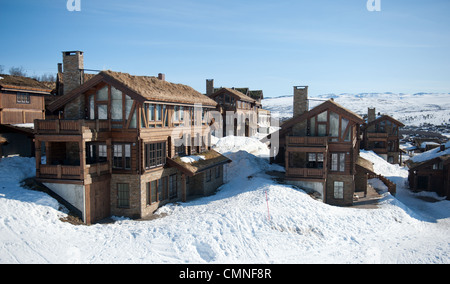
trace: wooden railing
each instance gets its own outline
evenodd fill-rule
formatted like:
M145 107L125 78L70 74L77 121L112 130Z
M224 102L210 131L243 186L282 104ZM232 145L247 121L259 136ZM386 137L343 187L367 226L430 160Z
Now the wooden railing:
M299 168L287 168L286 171L286 176L290 177L294 177L309 178L324 179L325 177L325 170L323 169L300 168Z
M39 169L39 173L37 173L39 178L61 179L70 180L81 180L82 178L81 167L79 166L74 166L52 165L40 165L38 171Z
M40 134L82 134L84 130L88 129L98 131L106 131L111 129L110 122L106 120L35 120L35 133Z
M100 176L102 174L109 173L110 171L109 163L108 162L104 163L94 164L90 165L86 165L84 173L82 170L82 166L75 166L53 165L40 165L37 172L37 178L50 179L73 180L83 180L85 175L85 174L96 175Z
M381 175L371 174L370 173L368 178L371 179L377 178L381 180L386 186L388 189L389 193L390 193L395 196L396 194L396 184L388 179Z
M310 136L304 137L296 137L288 136L287 138L286 136L287 145L290 146L315 146L326 147L328 142L328 137L308 137Z
M368 132L367 135L368 138L386 138L388 137L388 133L374 133Z

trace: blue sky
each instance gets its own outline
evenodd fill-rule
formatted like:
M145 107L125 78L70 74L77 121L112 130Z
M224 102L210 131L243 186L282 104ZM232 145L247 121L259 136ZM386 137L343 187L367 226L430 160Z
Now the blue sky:
M56 72L57 63L62 61L62 51L81 50L85 52L85 69L107 69L139 75L156 75L164 72L168 81L189 85L201 92L205 92L205 79L215 79L216 86L245 87L264 90L266 96L290 95L294 85L310 85L310 94L377 92L450 92L450 0L381 0L381 12L369 12L366 7L367 0L283 0L275 1L257 0L167 0L163 1L81 0L81 12L69 12L66 7L67 0L0 0L0 22L2 29L2 43L0 47L0 63L7 72L11 66L23 66L29 76Z

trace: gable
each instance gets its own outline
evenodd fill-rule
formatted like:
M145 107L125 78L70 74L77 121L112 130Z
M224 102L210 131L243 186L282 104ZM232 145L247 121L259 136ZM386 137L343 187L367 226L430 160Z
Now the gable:
M368 123L365 123L362 128L364 129L381 122L384 121L389 121L393 124L397 125L399 127L404 127L405 125L401 122L395 119L390 116L386 115L382 115L382 116Z
M242 93L237 90L232 89L228 88L221 88L221 89L210 96L211 99L213 99L220 95L225 94L227 94L233 97L238 100L254 103L255 103L255 100L246 95Z
M281 127L280 135L286 134L289 131L297 124L304 122L304 121L327 111L332 111L330 112L336 113L350 121L353 124L362 124L364 121L362 117L355 113L343 107L331 100L329 100L316 107L309 111L295 117L283 123Z

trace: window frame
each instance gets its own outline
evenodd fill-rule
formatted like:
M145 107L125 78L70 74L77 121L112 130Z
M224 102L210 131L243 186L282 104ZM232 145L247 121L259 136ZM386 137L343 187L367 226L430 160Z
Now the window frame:
M120 208L125 209L129 209L130 207L130 188L129 183L118 183L116 184L117 190L117 207Z
M114 143L112 146L112 157L113 161L112 166L113 170L132 170L131 160L132 154L132 144L130 143ZM117 149L120 149L121 155L121 157L117 156L116 157L116 147L118 147ZM129 157L126 156L127 150L127 145L129 148L129 153L130 153ZM115 161L120 161L117 159L121 159L119 164Z
M19 104L30 104L31 102L31 98L29 93L19 92L17 92L16 97L16 103Z
M166 141L159 141L161 142L144 143L144 166L146 170L148 170L164 166L166 164L167 152L167 145Z
M344 199L344 187L345 185L343 181L334 181L333 186L333 193L334 199Z

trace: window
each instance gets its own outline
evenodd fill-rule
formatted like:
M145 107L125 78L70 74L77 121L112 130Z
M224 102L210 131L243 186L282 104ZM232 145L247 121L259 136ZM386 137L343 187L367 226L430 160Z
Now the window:
M162 106L160 105L156 105L156 121L161 121L162 119Z
M181 146L175 146L175 152L176 156L182 157L186 155L186 148L183 143Z
M160 143L145 144L145 169L149 169L165 165L166 161L166 142L162 142Z
M211 176L212 172L210 171L212 171L210 168L208 171L207 169L205 173L206 177L206 182L210 182L211 180Z
M131 169L131 145L129 144L116 144L114 145L113 146L113 168L116 169Z
M117 186L117 193L118 191L117 198L118 198L117 202L117 206L120 208L129 208L130 206L130 199L129 184L124 184L118 183Z
M147 182L146 186L147 188L147 205L150 205L157 202L158 200L157 196L158 186L158 181L154 180L156 181Z
M323 167L324 158L324 154L322 153L308 153L308 159L307 168L313 168L322 169Z
M219 166L215 168L215 177L216 179L220 178L221 174L221 166Z
M169 176L169 199L172 199L177 198L177 193L178 195L177 188L177 176L176 174L174 175Z
M327 111L326 111L322 113L317 116L317 121L320 122L327 122L328 120L328 115Z
M339 136L339 124L340 122L339 115L333 112L330 112L330 136L338 138Z
M114 121L122 121L123 119L123 105L122 100L123 100L122 96L122 92L113 87L111 87L111 119Z
M325 124L318 124L318 136L321 137L327 136L327 125Z
M343 199L344 197L344 182L335 181L334 184L334 198L337 199Z
M345 170L345 164L346 154L344 153L332 153L331 158L331 171L337 171L344 172Z
M190 153L192 155L197 154L197 146L198 144L195 137L191 137Z
M104 104L100 104L102 105L98 105L98 119L101 120L106 120L108 119L108 115L107 110L108 106Z
M18 92L16 96L16 102L19 104L30 104L30 95L26 93L22 93Z
M104 144L90 143L86 143L86 162L87 164L91 164L102 163L107 162L107 146Z
M443 162L441 162L433 164L433 170L442 170L443 168Z

